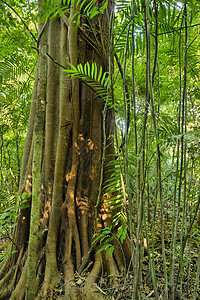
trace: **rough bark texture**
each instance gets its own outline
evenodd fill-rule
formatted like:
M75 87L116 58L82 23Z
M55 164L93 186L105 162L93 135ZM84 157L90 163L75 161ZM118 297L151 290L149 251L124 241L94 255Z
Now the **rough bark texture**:
M74 274L86 260L91 262L90 271L82 291L83 299L102 299L102 295L96 289L94 284L98 279L104 269L113 279L114 284L116 280L116 275L128 265L130 260L130 250L128 241L119 247L116 241L114 255L105 257L105 253L97 254L96 247L90 248L95 228L95 208L99 191L100 179L100 172L102 167L103 123L102 113L104 105L91 89L77 79L67 78L62 69L56 62L67 68L68 61L75 65L79 63L96 62L98 66L102 65L104 70L107 70L106 52L108 48L108 20L106 14L97 16L92 20L84 19L78 29L75 19L66 25L66 16L48 22L45 28L47 54L45 58L46 70L41 70L45 65L39 61L35 82L28 129L23 159L20 188L20 193L25 190L28 194L32 189L32 177L34 134L34 127L37 120L38 99L40 80L45 80L46 89L45 94L46 101L45 108L43 147L43 153L41 167L40 215L38 220L39 230L37 250L36 281L37 299L53 299L53 294L57 286L63 286L64 299L81 299L81 293L75 281ZM16 253L10 256L0 269L0 299L25 299L25 284L27 280L27 258L30 226L31 204L30 207L21 211L14 237ZM103 187L110 176L108 162L114 158L114 148L113 141L109 138L113 133L113 124L112 111L108 110L106 118L106 160L104 166ZM110 225L112 217L106 204L106 196L101 199L98 209L97 227L101 228ZM46 78L40 78L41 72L46 73ZM41 37L39 43L45 41ZM70 15L74 13L72 8ZM42 51L41 46L38 51Z

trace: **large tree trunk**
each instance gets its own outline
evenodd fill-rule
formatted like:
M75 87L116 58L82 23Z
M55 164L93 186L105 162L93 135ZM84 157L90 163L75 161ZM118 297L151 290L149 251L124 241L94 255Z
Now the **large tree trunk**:
M14 236L13 249L17 251L9 257L1 267L0 274L1 278L0 285L1 294L0 299L24 299L26 289L26 299L46 299L52 297L54 288L62 285L65 295L65 299L79 299L80 291L77 287L74 276L75 272L82 269L83 264L91 262L90 271L81 294L92 295L93 299L101 299L100 293L94 295L94 285L103 270L107 270L107 274L114 276L125 267L126 263L122 257L130 261L130 252L127 247L127 241L120 248L115 246L114 255L97 254L97 246L91 246L96 223L98 228L109 226L113 218L106 203L106 196L102 196L97 209L98 215L95 221L95 207L97 203L101 178L101 171L103 167L103 187L111 175L108 164L110 160L114 160L114 143L111 137L113 133L113 125L112 111L108 109L106 117L106 145L105 149L106 159L102 165L103 145L103 119L102 112L105 105L90 88L76 78L68 78L60 65L67 67L68 61L75 65L79 63L95 62L106 71L108 67L108 18L106 13L98 16L89 21L85 18L78 28L74 19L67 25L65 15L49 22L44 27L40 26L39 55L26 141L24 151L20 187L20 194L24 191L28 194L32 191L29 208L21 210ZM74 13L71 8L70 17ZM38 198L38 187L40 195ZM40 204L38 209L38 200Z

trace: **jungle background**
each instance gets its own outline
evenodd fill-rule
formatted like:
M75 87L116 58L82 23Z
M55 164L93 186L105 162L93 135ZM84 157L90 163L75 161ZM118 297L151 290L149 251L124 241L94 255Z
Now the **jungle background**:
M109 56L114 67L109 75L111 81L109 93L113 96L109 104L114 113L115 125L114 135L116 160L110 162L113 169L113 177L109 179L107 193L117 191L117 195L112 198L112 206L119 211L114 217L111 225L102 229L94 238L101 239L100 252L105 251L107 255L112 255L114 248L112 242L114 229L119 223L118 236L122 243L128 234L131 238L131 249L134 254L133 266L127 265L115 284L110 282L108 276L102 275L98 282L99 293L108 299L200 299L199 279L200 273L200 214L199 210L200 198L199 174L200 100L200 2L193 0L178 1L170 0L158 1L138 0L128 1L116 1L114 9L114 24L112 28L113 39L109 48ZM38 31L38 12L37 1L32 0L8 1L0 0L0 102L1 112L0 189L0 256L1 264L12 252L12 238L20 211L26 208L27 194L19 194L20 171L29 115L31 99L38 55L36 47ZM86 277L86 271L76 275L76 284L81 286ZM54 299L62 297L63 290L61 286L54 288ZM136 297L134 291L134 283L138 290ZM134 279L137 273L138 284ZM91 3L95 8L95 0ZM89 72L84 69L83 74Z

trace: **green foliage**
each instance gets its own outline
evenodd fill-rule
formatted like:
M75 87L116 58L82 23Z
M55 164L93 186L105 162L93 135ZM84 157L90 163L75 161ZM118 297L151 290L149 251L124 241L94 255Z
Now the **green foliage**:
M99 232L94 234L94 238L95 238L93 242L91 243L96 243L98 240L100 244L100 248L97 253L99 253L104 250L106 250L106 256L109 253L111 256L114 250L114 246L111 243L114 239L115 238L112 232L112 226L109 227L104 228Z
M46 0L48 1L43 1L42 11L43 15L41 21L42 22L43 22L49 18L51 19L62 16L63 14L67 14L69 16L70 12L73 7L74 11L74 12L72 16L68 19L68 23L72 22L76 17L76 25L79 26L80 22L80 18L84 16L89 18L90 20L99 14L103 14L104 11L107 6L108 2L107 1L103 2L101 6L96 6L94 5L98 2L96 0L92 0L88 2L88 0L64 0L66 1L61 0L57 1L53 0Z
M109 80L108 72L103 72L102 66L98 67L96 63L94 62L90 65L88 61L85 65L79 64L76 67L69 62L68 61L68 65L72 68L70 69L64 69L63 71L67 73L67 76L71 76L77 78L78 78L90 87L97 95L103 99L104 99L108 96Z
M113 225L109 226L111 227L107 227L100 230L96 233L94 235L94 239L92 243L93 244L97 242L99 243L99 250L96 252L99 253L103 251L106 251L106 257L108 254L112 255L114 251L114 247L112 243L112 242L114 239L118 240L122 243L126 238L127 234L127 230L128 226L124 226L118 227L117 232L115 235L113 232Z
M20 165L25 137L25 134L28 121L35 69L36 61L36 52L29 46L33 44L33 37L30 33L37 36L37 29L35 25L37 21L37 5L36 1L29 1L29 4L22 1L8 1L8 6L0 2L0 21L1 25L0 36L0 107L1 112L0 123L0 128L1 140L0 145L2 150L1 155L1 167L0 180L2 192L9 193L9 189L13 194L17 192L19 183Z
M114 250L114 247L111 242L115 239L123 243L127 236L127 231L128 227L127 222L127 218L124 205L122 191L122 186L120 168L118 160L114 160L109 162L109 166L113 167L112 174L110 178L106 183L104 188L105 192L103 197L107 198L107 205L110 212L114 212L112 222L112 226L104 228L100 230L94 234L94 239L93 243L99 242L99 248L98 253L106 249L106 255L109 253L111 256Z
M194 241L198 246L199 248L200 246L200 227L198 226L197 226L192 230L192 234L191 237L192 241Z
M6 252L1 255L0 256L0 263L2 261L8 256L12 254L17 252L17 250L11 251L12 246L10 245L9 245L6 251Z
M7 194L5 192L1 192L0 195L0 236L3 240L9 238L11 241L11 237L13 233L14 229L17 225L17 220L20 215L21 211L22 210L28 207L29 207L28 200L28 199L31 196L24 193L20 196L16 195L12 195L11 197ZM11 252L11 247L10 243L7 249L7 250L2 252L0 256L0 261L2 261L9 255L10 255L18 250L12 251ZM7 246L7 242L6 244L3 246Z
M14 227L17 225L16 221L20 214L20 212L19 211L28 207L29 207L29 204L27 204L29 195L28 195L25 193L24 192L21 196L21 197L17 195L18 196L12 196L11 199L10 205L8 208L8 199L7 197L3 198L0 199L1 201L0 221L0 234L9 236L9 232L13 232Z

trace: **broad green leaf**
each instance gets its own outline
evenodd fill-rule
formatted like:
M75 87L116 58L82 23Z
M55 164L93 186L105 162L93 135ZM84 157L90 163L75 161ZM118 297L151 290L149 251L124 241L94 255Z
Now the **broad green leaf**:
M112 255L114 251L114 246L112 245L107 249L106 254L107 256L108 252L112 257Z
M88 14L89 14L89 18L92 19L92 18L100 13L98 7L93 7Z
M96 252L98 253L102 252L102 251L107 249L109 247L113 245L110 244L105 244Z
M27 195L26 191L25 193L24 191L23 194L21 196L22 199L24 200L28 198L28 196L29 198L31 194Z

